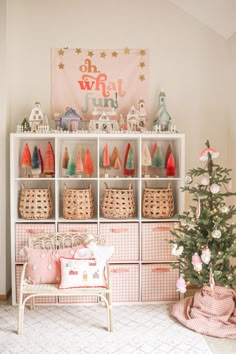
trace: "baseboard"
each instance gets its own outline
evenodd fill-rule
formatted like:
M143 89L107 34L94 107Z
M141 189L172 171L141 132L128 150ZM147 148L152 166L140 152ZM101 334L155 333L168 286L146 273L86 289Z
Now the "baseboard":
M1 295L0 293L0 301L3 302L8 300L11 294L11 288L6 295Z

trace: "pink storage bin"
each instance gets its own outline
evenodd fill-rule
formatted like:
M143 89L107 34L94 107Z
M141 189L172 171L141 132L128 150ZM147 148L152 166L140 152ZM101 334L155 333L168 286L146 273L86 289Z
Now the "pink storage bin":
M110 260L113 261L139 261L139 227L138 223L105 223L100 225L100 237L105 239L105 244L110 246L114 246L114 252Z
M178 226L179 223L175 222L171 222L167 223L142 223L142 261L161 261L159 262L166 261L176 261L178 257L171 255L172 245L167 240L174 240L174 236L170 232L171 229Z
M169 264L165 264L143 264L141 270L141 301L145 302L164 301L174 301L179 300L179 293L176 289L176 282L179 276L179 272L178 269L172 269Z
M38 304L55 304L56 302L56 297L54 296L41 296L43 297L38 296L36 297L35 298L35 303ZM21 276L23 266L17 265L16 268L16 302L19 303L19 291ZM29 304L29 301L27 301L27 304Z
M55 224L45 223L46 224L39 223L41 224L34 224L26 223L28 224L17 223L15 226L15 258L16 262L25 262L26 260L26 256L24 253L24 247L28 245L28 237L29 235L40 236L43 234L50 232L55 232Z
M110 267L110 272L112 288L112 302L135 302L139 301L139 264L111 264Z

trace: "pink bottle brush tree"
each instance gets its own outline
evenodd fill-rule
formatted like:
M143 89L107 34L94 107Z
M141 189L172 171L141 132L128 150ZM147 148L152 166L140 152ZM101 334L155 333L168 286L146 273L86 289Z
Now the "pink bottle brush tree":
M76 172L78 177L81 177L81 173L84 172L84 167L82 157L80 150L77 155L76 164Z
M51 143L49 142L48 142L46 150L44 168L44 173L46 177L54 177L55 175L55 157L53 148Z
M32 162L31 153L29 147L30 146L26 143L24 147L21 159L21 165L24 171L23 177L26 178L28 178L30 175L31 166Z
M88 148L85 153L84 160L84 173L90 177L91 177L94 171L93 163L90 151Z
M105 170L105 177L108 177L107 170L110 166L109 150L108 145L109 144L105 144L103 151L103 155L102 164Z
M110 166L116 170L117 170L117 171L122 169L122 167L121 158L117 147L115 146L112 152L112 154L110 160Z

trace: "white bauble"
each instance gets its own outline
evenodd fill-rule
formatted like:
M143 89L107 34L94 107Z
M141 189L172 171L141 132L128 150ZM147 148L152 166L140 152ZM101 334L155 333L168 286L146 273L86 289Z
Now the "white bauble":
M185 175L185 182L186 184L190 184L193 180L191 176L187 175L186 177Z
M209 177L210 176L206 175L202 177L200 183L200 184L205 186L209 185L209 180L210 182Z
M219 192L220 190L220 186L216 184L212 184L210 188L211 193L215 194Z
M220 208L220 210L222 213L226 213L225 214L229 212L229 208L226 206L224 206Z
M217 229L215 229L214 231L213 229L212 236L213 238L218 239L221 237L221 231Z

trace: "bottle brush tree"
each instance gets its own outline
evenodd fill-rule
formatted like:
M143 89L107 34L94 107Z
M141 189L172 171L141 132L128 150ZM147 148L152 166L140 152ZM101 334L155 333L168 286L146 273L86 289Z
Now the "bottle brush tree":
M35 146L33 151L32 160L32 169L31 167L33 177L36 178L38 178L41 172L41 167L40 158L37 146Z
M32 159L31 154L28 143L27 142L24 146L24 147L21 159L21 165L24 170L24 177L29 177L29 173L28 171L29 167L31 170Z
M93 163L90 151L91 150L87 149L84 156L84 170L85 174L87 174L90 178L94 170Z
M164 167L164 162L160 147L158 146L153 156L151 166L157 169L163 169Z
M185 178L185 186L181 189L191 195L194 205L190 206L189 210L178 216L180 220L179 227L172 231L175 236L175 240L170 241L173 245L172 254L179 257L179 264L181 277L178 284L181 283L181 287L177 288L181 292L185 292L186 288L185 284L193 284L201 287L209 285L213 288L215 284L219 286L230 288L236 285L236 266L231 264L231 258L236 256L236 235L235 231L236 225L230 221L236 213L236 209L234 205L230 205L226 202L236 194L228 191L227 186L231 180L230 175L230 169L224 168L214 162L218 156L218 152L210 147L209 141L206 141L206 148L200 153L200 160L204 162L205 166L197 168L191 169Z
M76 172L76 166L74 156L71 152L67 166L67 176L71 176L69 177L75 176Z
M49 142L48 142L45 155L44 164L44 173L46 177L54 177L55 173L55 156L53 148L51 143Z
M130 143L128 143L126 149L124 161L124 175L131 176L133 176L135 172L134 160L133 151L132 147L131 147Z

